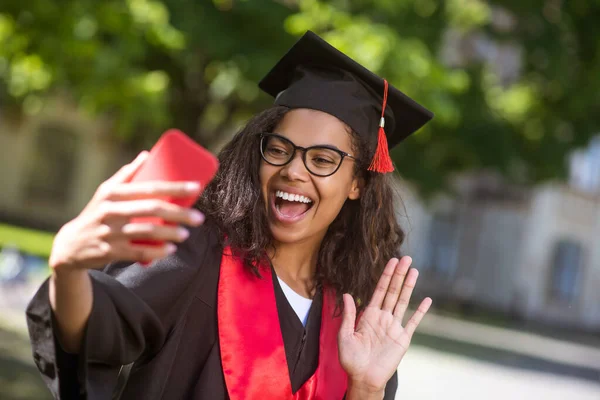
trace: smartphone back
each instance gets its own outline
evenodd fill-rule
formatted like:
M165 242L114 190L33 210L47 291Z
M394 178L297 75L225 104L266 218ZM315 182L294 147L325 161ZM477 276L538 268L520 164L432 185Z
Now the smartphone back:
M130 182L149 181L192 181L199 182L203 189L212 180L218 169L218 160L214 155L179 130L171 129L163 134L151 150L148 157L140 168L132 178ZM169 198L168 201L184 206L191 206L197 198L191 198Z
M210 183L218 169L218 160L214 155L179 130L171 129L163 134L150 151L147 159L130 180L130 182L155 181L194 181L200 183L202 190ZM191 207L196 201L199 196L189 197L166 197L161 199L183 207ZM172 225L157 217L139 217L131 220L135 223L151 223L159 225ZM162 242L150 240L133 240L133 244L154 245L162 245Z

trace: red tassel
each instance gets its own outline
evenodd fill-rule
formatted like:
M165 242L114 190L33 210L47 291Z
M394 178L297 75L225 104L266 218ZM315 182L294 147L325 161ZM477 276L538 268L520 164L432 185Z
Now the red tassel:
M388 82L384 78L384 93L382 111L381 119L378 134L378 142L375 154L368 169L370 171L381 173L388 173L394 171L393 163L389 154L387 139L384 127L385 120L384 117L385 109L387 104L388 86Z
M378 134L378 143L376 151L368 170L380 173L388 173L394 171L393 163L389 154L387 140L385 132L383 127L380 127Z

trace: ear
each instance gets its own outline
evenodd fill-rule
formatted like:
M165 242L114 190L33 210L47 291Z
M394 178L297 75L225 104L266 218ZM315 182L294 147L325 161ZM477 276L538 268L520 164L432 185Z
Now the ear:
M354 178L352 182L348 197L351 200L355 200L359 198L360 196L361 189L362 185L362 179L356 178Z

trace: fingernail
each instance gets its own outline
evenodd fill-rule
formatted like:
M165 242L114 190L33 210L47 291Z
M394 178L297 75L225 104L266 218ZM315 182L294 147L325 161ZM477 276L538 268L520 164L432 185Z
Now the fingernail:
M177 235L180 240L184 240L188 238L189 236L189 231L186 229L182 227L179 227L177 230Z
M203 221L204 223L205 218L204 214L199 211L195 210L192 210L191 215L191 220L196 224L201 224Z
M138 161L138 160L146 158L149 153L145 150L142 150L137 156L134 161Z
M167 245L166 243L166 250L167 254L171 254L175 252L177 249L176 245L172 243L168 243Z
M189 182L185 184L185 187L186 191L193 192L195 192L199 190L200 188L200 184L196 182Z

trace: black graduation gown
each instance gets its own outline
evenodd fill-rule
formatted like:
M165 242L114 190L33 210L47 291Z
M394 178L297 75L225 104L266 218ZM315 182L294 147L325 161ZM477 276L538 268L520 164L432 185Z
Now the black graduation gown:
M86 329L80 355L69 355L62 350L53 331L53 317L48 298L48 281L43 284L29 304L26 313L34 360L45 381L55 398L65 399L86 398L90 400L111 399L121 366L135 361L121 399L171 399L216 400L228 398L221 364L217 325L217 289L223 243L208 222L203 227L192 229L190 237L175 254L146 267L125 262L110 264L102 271L90 271L93 290L93 307ZM305 329L282 292L277 279L273 279L281 328L293 392L297 391L316 369L318 361L319 338L322 295L316 294ZM397 375L387 384L385 400L393 400L397 387Z

